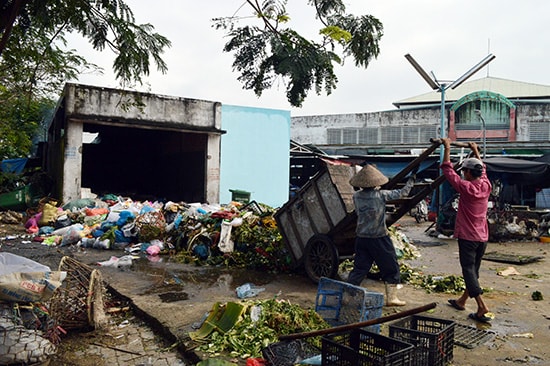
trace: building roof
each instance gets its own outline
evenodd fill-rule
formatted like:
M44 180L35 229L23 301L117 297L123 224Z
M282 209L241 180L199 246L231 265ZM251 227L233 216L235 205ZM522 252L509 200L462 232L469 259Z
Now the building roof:
M535 99L540 101L542 99L550 99L550 86L492 77L487 77L470 81L464 83L455 89L445 89L445 101L449 102L453 102L468 94L481 91L489 91L503 95L511 100L517 99L524 100ZM438 90L405 99L392 103L398 108L412 106L441 104L441 94Z

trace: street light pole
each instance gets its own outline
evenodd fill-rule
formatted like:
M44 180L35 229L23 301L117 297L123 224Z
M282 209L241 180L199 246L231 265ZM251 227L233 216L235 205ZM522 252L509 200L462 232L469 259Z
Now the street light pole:
M455 89L496 57L492 54L487 55L487 56L465 73L450 84L442 83L439 82L432 73L433 78L429 76L426 72L414 59L410 54L406 54L405 57L414 68L433 90L438 90L441 94L441 106L440 137L442 138L446 137L445 114L445 92L448 88ZM442 149L440 149L440 165L443 161L444 153ZM438 200L439 198L439 207L443 205L441 198L441 191L439 191Z
M483 159L485 159L486 155L486 124L481 112L481 110L477 109L474 110L474 111L478 116L480 119L482 123L482 134L483 154Z

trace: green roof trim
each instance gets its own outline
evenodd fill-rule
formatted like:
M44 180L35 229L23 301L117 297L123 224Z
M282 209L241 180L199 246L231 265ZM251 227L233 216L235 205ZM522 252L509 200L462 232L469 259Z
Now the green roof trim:
M455 111L463 105L477 100L488 100L496 102L505 104L512 109L516 109L515 104L511 102L508 98L501 94L488 91L479 91L465 95L454 103L450 109L450 110Z

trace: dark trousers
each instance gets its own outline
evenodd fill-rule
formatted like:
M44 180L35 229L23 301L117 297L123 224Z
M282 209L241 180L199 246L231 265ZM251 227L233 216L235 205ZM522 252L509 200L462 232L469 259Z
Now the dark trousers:
M481 264L482 258L485 252L487 246L487 242L478 242L458 239L459 255L460 264L462 269L463 278L470 297L474 298L484 293L479 284L479 271Z
M368 274L373 264L376 263L380 270L380 275L382 280L391 284L396 284L400 283L400 270L394 246L389 236L377 238L361 238L357 237L355 241L355 246L354 269L349 273L348 282L354 285L359 285Z

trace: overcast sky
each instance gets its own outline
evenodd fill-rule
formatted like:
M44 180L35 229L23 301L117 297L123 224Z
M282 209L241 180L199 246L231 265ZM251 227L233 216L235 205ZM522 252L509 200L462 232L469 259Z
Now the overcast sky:
M523 2L504 0L344 0L348 12L357 15L371 14L383 22L384 32L380 45L380 56L371 62L367 69L355 67L352 59L348 59L344 67L337 67L335 71L339 79L337 87L328 97L310 92L302 108L292 108L286 100L284 86L266 91L259 99L252 91L244 90L237 80L238 74L232 71L232 54L221 52L226 40L222 31L212 28L212 18L236 14L246 16L252 10L240 0L125 0L133 10L137 23L152 23L157 31L171 40L172 45L163 56L168 65L168 73L164 75L154 70L146 80L148 84L138 90L172 96L217 101L223 104L289 110L292 116L369 112L393 109L393 102L432 90L403 56L409 52L427 72L433 71L439 81L453 81L464 74L491 52L497 57L469 80L490 76L550 86L549 54L550 28L547 17L550 12L550 0L527 0ZM82 75L79 83L109 87L118 87L111 70L114 55L108 51L97 53L78 39L73 38L70 45L92 61L105 69L104 75ZM307 0L289 0L288 10L292 27L314 37L321 24L315 21Z

